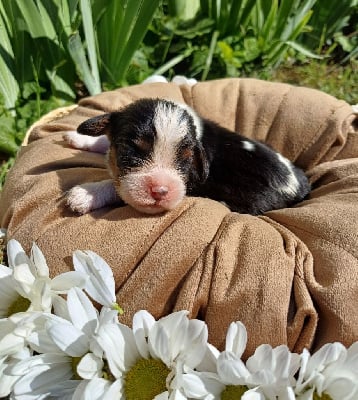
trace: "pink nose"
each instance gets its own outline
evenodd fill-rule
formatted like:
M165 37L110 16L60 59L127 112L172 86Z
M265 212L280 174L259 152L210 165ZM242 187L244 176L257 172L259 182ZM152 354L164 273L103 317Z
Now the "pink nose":
M159 200L163 199L167 195L169 190L167 186L152 186L151 189L151 195L155 200Z

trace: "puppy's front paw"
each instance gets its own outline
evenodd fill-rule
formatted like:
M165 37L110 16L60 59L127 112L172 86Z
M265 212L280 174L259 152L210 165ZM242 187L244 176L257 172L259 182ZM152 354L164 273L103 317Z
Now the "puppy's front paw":
M119 200L112 180L107 180L95 182L88 182L74 187L68 191L66 196L67 204L73 211L81 214L85 214L91 211L113 204Z
M102 153L102 154L106 153L109 147L109 142L108 138L104 135L97 137L93 137L85 135L80 134L76 131L68 131L63 134L63 138L70 146L74 148L93 152Z
M79 134L75 131L68 131L62 135L63 139L72 147L76 149L82 149L87 150L87 145L86 141L83 136Z
M89 212L95 208L95 196L91 193L84 187L80 186L75 186L67 193L66 197L66 201L67 205L71 210L80 214L85 214Z

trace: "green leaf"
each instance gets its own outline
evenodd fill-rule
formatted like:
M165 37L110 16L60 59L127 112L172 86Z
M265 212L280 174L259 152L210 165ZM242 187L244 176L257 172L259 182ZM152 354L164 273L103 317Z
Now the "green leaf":
M0 152L11 155L15 155L18 149L18 144L15 139L15 135L13 134L14 126L14 119L8 116L2 115L0 118Z
M19 95L19 86L17 82L14 74L15 68L14 59L14 55L9 35L7 30L5 26L5 21L3 17L4 10L2 7L0 10L0 92L3 96L5 104L5 107L9 109L14 108L17 99Z
M101 92L101 89L93 76L87 61L85 50L78 32L77 32L69 38L68 49L75 64L79 75L85 84L91 95L97 94Z
M32 38L37 38L46 37L52 40L55 40L57 36L52 22L46 10L41 1L36 2L25 0L18 0L17 5L19 9L23 16L25 24L25 28L30 34Z
M316 59L322 59L325 57L316 54L311 51L302 45L298 44L297 42L291 41L286 41L285 43L300 53L308 57Z
M98 67L97 54L96 50L94 29L92 17L92 13L90 0L80 0L80 8L82 13L83 23L84 32L86 41L86 46L91 73L93 80L93 86L95 87L91 90L96 93L101 93L101 87L99 74Z

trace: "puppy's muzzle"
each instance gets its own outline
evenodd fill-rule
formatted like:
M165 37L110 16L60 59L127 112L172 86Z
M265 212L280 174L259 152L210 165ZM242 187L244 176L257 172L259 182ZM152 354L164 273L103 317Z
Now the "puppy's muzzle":
M120 178L120 183L117 189L119 196L127 203L139 211L151 214L159 213L165 211L173 209L182 201L186 193L186 187L183 179L177 170L158 167L155 167L148 170L129 173Z

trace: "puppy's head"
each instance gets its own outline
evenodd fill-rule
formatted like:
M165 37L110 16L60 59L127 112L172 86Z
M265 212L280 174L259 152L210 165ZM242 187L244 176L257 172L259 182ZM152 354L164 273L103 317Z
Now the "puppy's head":
M108 156L108 166L115 183L118 194L125 202L140 211L153 214L161 212L175 208L181 202L187 191L208 177L208 163L201 142L201 120L191 108L162 99L141 99L118 111L92 118L82 123L76 130L80 133L93 136L105 134L109 137L110 145Z

